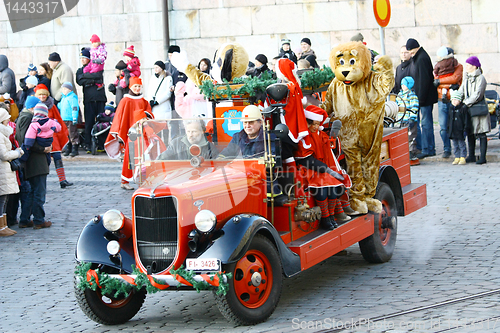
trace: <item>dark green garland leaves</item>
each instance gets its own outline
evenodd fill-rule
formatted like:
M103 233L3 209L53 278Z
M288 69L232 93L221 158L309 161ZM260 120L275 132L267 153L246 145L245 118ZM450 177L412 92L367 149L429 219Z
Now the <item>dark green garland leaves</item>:
M300 79L301 81L301 89L309 89L314 90L318 88L323 85L331 82L335 76L330 67L323 65L323 69L316 68L311 71L307 71L303 73Z

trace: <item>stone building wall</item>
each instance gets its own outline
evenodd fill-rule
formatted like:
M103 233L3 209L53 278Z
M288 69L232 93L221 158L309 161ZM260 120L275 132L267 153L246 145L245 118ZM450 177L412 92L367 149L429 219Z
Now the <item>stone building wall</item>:
M213 58L214 52L220 44L229 41L237 41L247 49L251 59L261 52L270 59L278 54L281 38L291 38L293 50L299 46L302 37L309 37L321 64L326 64L329 52L334 45L347 41L359 31L363 34L368 47L380 50L379 28L373 15L372 0L168 0L171 44L176 44L187 51L191 62L196 63L203 57ZM105 68L106 85L112 81L114 65L120 60L123 49L133 44L142 64L143 78L146 86L152 73L151 68L155 61L165 58L163 43L162 0L80 0L77 6L63 16L37 27L13 34L4 7L0 5L0 53L8 56L11 67L19 78L27 74L27 65L32 62L38 64L47 60L47 55L56 50L75 71L80 66L78 55L81 47L90 45L89 37L96 32L107 45L109 55ZM500 70L497 65L500 53L499 46L500 0L391 0L392 15L388 27L384 29L386 53L399 63L399 49L409 37L416 38L435 61L435 53L441 45L451 46L462 64L469 55L477 55L482 63L488 82L500 82Z

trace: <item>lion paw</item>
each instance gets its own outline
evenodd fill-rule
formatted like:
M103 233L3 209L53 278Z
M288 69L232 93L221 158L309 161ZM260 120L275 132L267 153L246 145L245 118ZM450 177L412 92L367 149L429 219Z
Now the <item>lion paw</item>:
M368 208L369 211L373 212L378 214L382 212L382 204L379 200L372 198L366 198L366 204Z
M367 204L366 202L359 199L351 198L350 203L351 208L360 213L361 214L366 214L368 213L368 209Z
M381 70L388 69L392 69L393 67L392 61L390 57L385 55L383 55L378 59L376 64L373 66L375 70L376 70L383 69Z

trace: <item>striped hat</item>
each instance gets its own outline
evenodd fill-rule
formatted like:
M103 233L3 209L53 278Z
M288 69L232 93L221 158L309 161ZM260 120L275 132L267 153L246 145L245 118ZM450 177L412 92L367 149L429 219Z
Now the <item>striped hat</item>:
M127 56L131 58L134 58L135 56L134 46L132 44L130 47L126 48L123 54L123 56Z
M47 118L48 116L48 110L47 106L43 103L39 102L41 103L36 104L34 108L34 115L33 120L34 122L36 117L36 119Z

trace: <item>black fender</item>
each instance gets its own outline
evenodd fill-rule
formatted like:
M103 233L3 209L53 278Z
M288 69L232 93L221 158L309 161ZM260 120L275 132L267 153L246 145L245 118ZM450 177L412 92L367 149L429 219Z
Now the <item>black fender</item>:
M400 181L399 176L396 171L392 166L388 165L380 166L379 173L379 182L383 182L389 185L395 197L397 209L397 216L404 216L404 203L402 189Z
M89 222L88 222L80 234L76 246L75 257L78 262L88 262L96 264L102 264L128 273L132 273L132 265L136 264L134 259L133 244L130 237L126 237L118 232L113 233L104 228L101 217L97 216ZM111 239L119 241L121 249L117 256L110 255L107 250L107 245Z
M235 262L242 258L248 249L253 238L257 234L261 234L268 238L276 247L280 256L285 276L290 277L301 271L301 264L300 257L295 253L290 250L282 240L278 233L271 223L261 216L257 215L243 214L232 217L222 228L223 234L213 242L213 244L198 258L217 258L221 260L222 264L226 264Z

